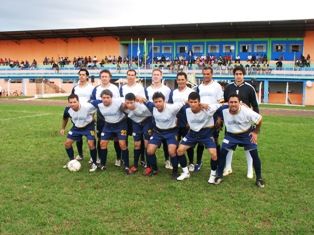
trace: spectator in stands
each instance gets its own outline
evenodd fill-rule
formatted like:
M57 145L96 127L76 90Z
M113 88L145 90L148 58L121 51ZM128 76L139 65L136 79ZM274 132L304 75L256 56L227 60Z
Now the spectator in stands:
M276 69L278 70L282 70L283 64L281 59L279 59L276 63Z

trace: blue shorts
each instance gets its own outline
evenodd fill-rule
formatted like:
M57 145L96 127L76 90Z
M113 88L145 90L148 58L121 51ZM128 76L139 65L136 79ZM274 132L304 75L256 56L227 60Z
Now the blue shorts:
M137 123L133 121L132 122L133 135L134 141L140 141L144 136L144 140L149 140L153 133L153 127L152 118L149 117L140 123Z
M127 119L123 119L123 120L117 123L108 123L106 122L104 126L100 136L101 138L101 140L109 140L116 136L118 139L119 140L126 140L127 138Z
M95 140L95 132L94 128L95 128L94 122L91 123L86 126L87 127L82 128L72 127L68 133L67 138L76 141L81 141L83 136L87 136L85 137L89 140Z
M159 147L163 141L166 141L167 145L172 144L176 145L178 144L177 137L177 128L171 128L173 129L165 130L158 130L154 129L153 131L153 135L150 137L149 144L153 144L158 146Z
M257 145L251 142L251 136L248 134L251 132L247 132L239 134L234 134L226 132L225 136L222 142L222 148L230 150L235 150L237 146L244 147L244 150L252 150L257 149Z
M216 145L212 134L213 134L214 129L210 128L204 128L197 132L196 132L192 130L189 131L185 137L181 140L180 144L194 147L198 142L198 144L202 144L204 145L206 149L211 148L216 148Z

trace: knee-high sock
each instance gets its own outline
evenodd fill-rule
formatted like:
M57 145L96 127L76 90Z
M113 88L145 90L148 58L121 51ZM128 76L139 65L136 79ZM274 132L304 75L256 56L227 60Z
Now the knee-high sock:
M217 169L218 161L216 160L211 159L211 169L212 171L216 171Z
M143 137L141 140L141 152L140 157L141 161L144 161L145 163L145 153L146 155L145 150L145 145Z
M154 154L151 155L147 154L147 156L148 166L152 167L152 169L156 171L158 170L157 163L156 155Z
M177 172L178 170L178 157L176 156L172 157L170 157L170 160L173 167L173 172Z
M250 151L247 151L246 149L245 153L247 161L247 173L248 175L253 173L253 160L251 156Z
M188 157L189 161L189 164L193 164L194 160L194 148L192 147L188 149L187 152Z
M161 143L163 144L163 148L165 160L169 160L169 156L167 143L168 142L164 141Z
M121 149L119 145L119 142L118 141L114 141L114 147L116 154L117 160L120 160L121 158Z
M93 162L95 165L97 162L97 150L95 147L94 149L90 149L90 155Z
M78 153L82 158L83 156L83 140L81 139L82 140L76 141L77 151L78 149Z
M74 153L72 145L71 147L67 149L68 148L65 149L70 160L74 160Z
M179 162L182 168L188 167L187 166L187 161L185 155L178 155L177 158L178 158L178 162Z
M202 160L203 153L204 149L204 145L200 144L198 144L197 149L197 164L201 164Z
M220 159L218 163L218 167L217 174L215 174L219 177L223 177L223 171L226 164L226 158L229 151L227 149L221 148L220 155Z
M227 169L231 169L232 168L231 163L232 165L233 151L231 150L229 150L227 155L226 158L225 162L226 160L225 168Z
M138 164L140 156L142 150L140 149L134 149L134 165L137 169L138 165Z
M106 165L107 157L107 149L100 149L98 155L99 153L100 162L101 160L101 165L105 166Z
M124 163L124 166L128 168L129 166L129 154L128 149L124 150L121 150L122 159Z
M256 179L260 179L262 178L261 173L261 162L259 158L257 149L249 151L249 153L251 156L253 160L253 165L255 170L256 178Z

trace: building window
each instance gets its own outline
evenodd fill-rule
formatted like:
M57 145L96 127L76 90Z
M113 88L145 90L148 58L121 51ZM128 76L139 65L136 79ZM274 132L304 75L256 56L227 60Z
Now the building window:
M209 45L208 48L208 52L211 53L219 53L219 45Z
M172 47L170 46L163 46L162 49L162 53L172 53Z
M223 45L223 52L226 53L233 53L234 51L234 45Z
M301 50L301 45L297 44L292 44L291 47L291 52L300 52Z
M255 47L254 50L256 52L266 52L266 44L257 44L253 47Z
M160 46L154 46L153 48L153 52L156 53L160 53Z
M177 53L187 53L188 50L187 46L178 46L177 49Z
M277 52L285 52L285 46L282 44L275 44L274 47L274 51Z
M191 47L193 48L192 49L193 53L203 53L203 46L201 45L195 45Z
M252 52L252 45L250 44L241 44L240 47L240 52L244 52L244 53L248 52Z

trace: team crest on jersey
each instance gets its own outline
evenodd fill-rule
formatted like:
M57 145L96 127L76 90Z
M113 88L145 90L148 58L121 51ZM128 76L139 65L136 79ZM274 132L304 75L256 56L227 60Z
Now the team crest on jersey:
M93 130L89 132L91 133L90 134L93 136L95 136L95 131Z
M148 129L147 132L150 137L153 133L153 130L152 129Z
M120 133L122 136L126 136L127 134L127 130L121 130Z

